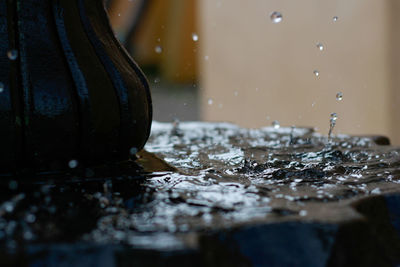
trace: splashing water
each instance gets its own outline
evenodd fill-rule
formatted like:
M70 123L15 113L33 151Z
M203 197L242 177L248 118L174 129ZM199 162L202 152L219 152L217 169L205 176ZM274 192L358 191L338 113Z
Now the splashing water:
M330 126L328 136L328 142L330 143L332 139L331 140L333 130L336 124L337 118L337 114L335 113L331 113L330 118Z
M270 18L273 23L275 24L280 23L283 19L282 14L280 12L274 11L276 12L272 12L270 15Z
M8 183L3 185L0 206L0 214L5 215L0 218L0 242L7 242L22 237L31 242L41 242L45 238L68 239L73 234L76 241L116 244L123 244L136 248L156 249L186 248L186 241L195 234L199 237L206 232L280 220L321 220L321 215L332 209L335 220L349 219L349 212L336 212L369 195L384 194L400 189L400 151L399 147L379 146L370 138L345 136L341 135L336 137L333 145L326 147L326 137L316 133L312 129L293 127L276 129L269 127L258 129L244 129L229 123L180 122L180 136L173 135L174 124L153 122L152 133L145 148L180 170L150 172L141 178L126 176L105 177L95 169L90 180L85 179L75 182L67 177L54 184L18 184L17 190L10 190ZM85 233L69 233L55 220L65 214L69 214L67 223L73 223L79 220L91 222ZM55 229L40 227L42 225L54 225Z

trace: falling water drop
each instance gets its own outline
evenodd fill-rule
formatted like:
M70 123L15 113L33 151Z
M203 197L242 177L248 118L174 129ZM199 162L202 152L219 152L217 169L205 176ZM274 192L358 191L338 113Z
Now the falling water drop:
M331 113L330 118L330 122L332 123L336 123L337 118L337 114L335 113Z
M195 42L197 42L199 39L198 35L196 33L192 33L192 40Z
M209 98L208 101L208 105L212 105L213 103L213 99Z
M324 50L324 47L322 43L317 43L316 45L319 50L322 51Z
M303 217L307 215L307 211L305 210L301 210L299 213L299 215Z
M272 122L272 126L276 129L279 129L280 128L280 124L279 121L275 120Z
M16 60L18 57L18 51L16 49L12 49L8 51L7 54L8 58L11 60Z
M318 70L314 70L313 73L316 77L319 77L320 74Z
M333 22L336 22L338 20L338 16L334 16L333 18Z
M338 92L336 95L336 99L337 101L341 101L343 98L343 93L342 92Z
M69 168L73 169L77 167L78 165L78 161L73 159L74 160L70 160L68 163Z
M272 12L270 15L270 19L271 17L272 22L276 24L281 22L283 19L282 14L280 12L274 11L276 12Z
M155 52L158 54L162 53L162 47L158 45L156 46L155 47Z

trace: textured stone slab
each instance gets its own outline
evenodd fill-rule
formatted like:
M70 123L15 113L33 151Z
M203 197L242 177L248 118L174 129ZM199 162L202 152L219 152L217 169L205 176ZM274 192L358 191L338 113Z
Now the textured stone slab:
M58 175L50 174L37 177L2 182L2 192L0 210L0 242L3 247L2 261L30 263L56 263L62 261L77 265L93 264L97 266L155 265L215 265L324 266L361 265L368 266L392 266L400 263L400 148L389 146L386 138L336 136L330 144L326 137L307 129L278 128L244 129L225 123L194 123L168 124L154 123L151 137L144 151L138 153L136 162L127 162L112 166L104 166Z

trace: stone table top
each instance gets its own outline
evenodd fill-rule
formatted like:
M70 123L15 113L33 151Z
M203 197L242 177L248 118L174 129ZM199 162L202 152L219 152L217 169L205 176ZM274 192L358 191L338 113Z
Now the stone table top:
M392 266L400 263L400 148L389 145L385 137L360 137L337 135L331 141L309 128L278 128L244 129L232 124L192 122L180 123L155 123L145 151L138 152L136 160L113 165L74 170L67 174L45 174L21 178L3 178L0 211L0 240L3 247L3 260L13 263L52 263L67 262L77 265L93 264L106 266L138 264L224 265L241 265L340 266L353 264Z

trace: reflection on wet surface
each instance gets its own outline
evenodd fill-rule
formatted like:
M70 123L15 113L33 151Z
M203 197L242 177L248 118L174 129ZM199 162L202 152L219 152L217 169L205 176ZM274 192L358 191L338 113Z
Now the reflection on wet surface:
M58 176L46 175L28 179L3 181L0 210L0 243L9 251L16 251L20 245L54 242L69 242L86 241L98 244L126 244L132 247L165 250L198 247L197 235L208 231L238 227L251 224L302 220L332 223L361 217L351 206L352 203L367 196L400 191L400 148L377 145L372 138L335 136L329 145L326 137L304 128L280 128L244 129L228 123L153 123L152 135L146 146L147 151L139 152L137 163L142 169L133 162L126 162L116 166L92 168Z

